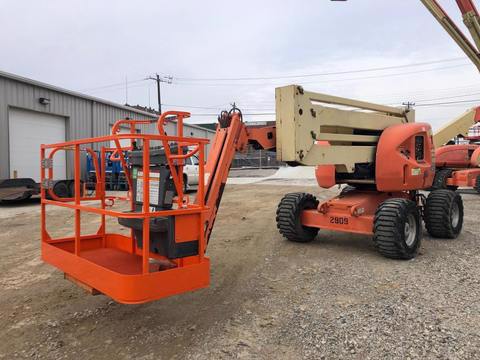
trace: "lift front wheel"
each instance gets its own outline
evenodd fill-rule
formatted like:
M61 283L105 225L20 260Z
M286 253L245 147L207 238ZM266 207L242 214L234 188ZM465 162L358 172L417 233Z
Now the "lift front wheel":
M435 190L429 194L426 202L424 219L427 230L432 237L439 238L456 238L461 231L463 224L463 203L460 195L454 191L448 190Z
M421 241L421 236L422 230L419 211L416 203L408 199L390 199L383 202L378 208L375 214L374 223L374 235L373 240L378 251L384 256L388 258L401 259L405 260L414 258L417 254Z
M301 222L301 212L306 209L315 209L318 205L318 201L313 195L305 193L289 193L284 196L280 202L277 209L276 216L277 227L281 235L291 241L298 242L308 242L313 240L317 234L319 230L318 228L303 226Z

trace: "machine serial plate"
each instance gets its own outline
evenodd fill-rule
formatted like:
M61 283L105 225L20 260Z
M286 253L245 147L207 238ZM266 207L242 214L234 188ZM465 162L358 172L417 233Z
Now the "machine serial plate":
M150 174L150 187L149 191L150 197L150 204L158 205L159 197L159 189L160 173L151 171ZM143 192L144 176L143 171L138 171L137 175L136 194L136 202L143 202Z

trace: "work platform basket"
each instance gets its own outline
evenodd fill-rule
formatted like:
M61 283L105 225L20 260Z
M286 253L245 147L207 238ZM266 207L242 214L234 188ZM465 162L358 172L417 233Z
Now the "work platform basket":
M183 137L183 120L190 114L181 112L168 112L161 115L156 123L158 134L137 133L137 125L153 124L152 120L119 120L114 125L112 135L41 146L41 252L43 260L64 272L65 277L96 293L102 293L121 303L141 303L209 286L209 259L204 255L206 246L204 218L208 209L205 203L205 146L209 140ZM75 189L73 198L58 198L52 190L54 174L53 158L60 151L73 152L73 169ZM164 152L165 166L170 172L169 180L175 189L175 195L171 200L171 206L159 208L152 199L158 196L159 179L150 164L152 146L160 146ZM117 146L110 159L121 163L129 189L127 197L107 193L105 187L105 153L112 140ZM63 207L73 210L74 223L73 236L53 237L47 228L50 207ZM196 154L199 159L199 183L195 201L190 201L189 196L183 193L183 165L186 159ZM165 255L152 246L151 236L158 229L169 236L170 245L176 246L185 243L195 243L194 252L186 255ZM95 178L95 191L89 195L82 188L81 156L83 152L88 152L94 160ZM140 228L129 228L129 235L110 230L107 216L140 223ZM88 212L99 217L99 228L92 233L84 235L81 219ZM126 161L124 153L132 151L141 152L141 182L136 170ZM177 136L167 136L163 127L170 117L177 124ZM121 125L130 127L131 134L118 133ZM154 228L158 222L168 224L167 230ZM129 147L122 147L120 141L126 139L132 140ZM94 150L101 152L99 162ZM114 209L123 203L123 209ZM132 187L135 182L137 191ZM114 227L120 229L120 224Z

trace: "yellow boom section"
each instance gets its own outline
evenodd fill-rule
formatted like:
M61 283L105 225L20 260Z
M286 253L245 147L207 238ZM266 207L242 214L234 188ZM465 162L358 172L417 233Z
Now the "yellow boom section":
M459 135L466 137L469 129L478 121L477 115L477 108L473 108L468 111L455 119L446 124L436 131L433 136L433 140L435 147L439 147L444 145L450 140Z

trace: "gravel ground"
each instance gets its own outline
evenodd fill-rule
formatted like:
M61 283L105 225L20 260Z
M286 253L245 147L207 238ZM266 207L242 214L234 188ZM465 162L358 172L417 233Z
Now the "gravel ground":
M142 305L120 305L103 296L91 297L63 278L61 272L39 261L39 207L32 203L14 212L8 207L10 216L0 216L0 291L0 358L69 359L160 359L301 358L316 359L480 359L480 262L478 213L480 209L480 198L468 190L461 191L465 205L465 221L463 234L457 240L433 240L425 233L419 256L408 262L388 260L377 254L370 237L321 231L314 242L306 244L291 243L282 239L275 227L275 208L283 193L308 190L323 199L335 193L317 188L267 183L227 186L208 251L212 264L210 288ZM59 234L70 230L72 214L67 210L52 210L50 226ZM87 228L94 229L97 223L94 217L84 219ZM7 208L0 207L0 215Z
M261 169L240 168L238 169L231 169L229 172L229 178L248 177L257 178L261 178L265 177L270 176L276 173L278 170L277 168Z

